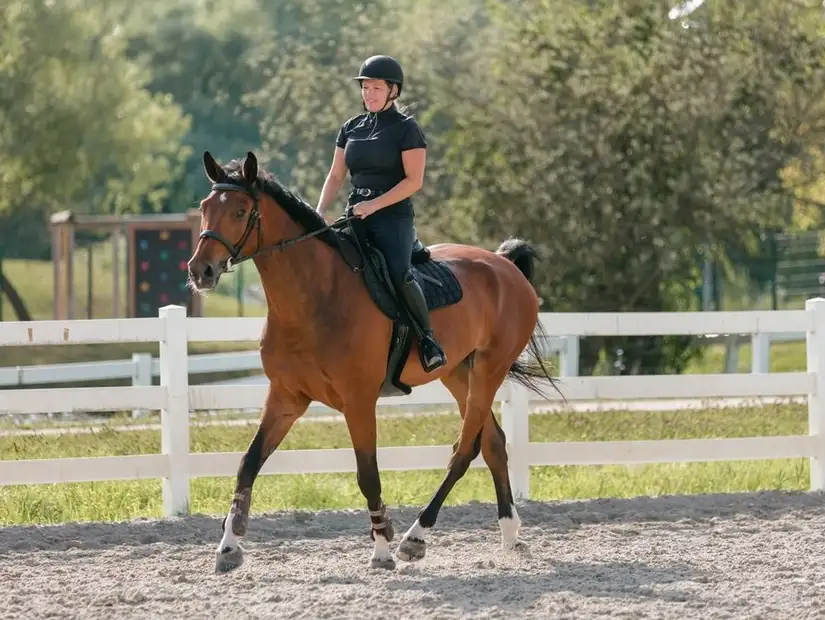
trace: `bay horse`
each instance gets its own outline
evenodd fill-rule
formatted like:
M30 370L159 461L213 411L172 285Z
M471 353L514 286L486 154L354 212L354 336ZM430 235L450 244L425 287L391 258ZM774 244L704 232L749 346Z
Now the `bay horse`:
M213 188L200 204L202 232L188 265L191 288L201 294L215 288L222 274L246 259L255 261L268 305L260 342L261 361L269 386L257 431L240 462L229 512L222 523L222 537L216 551L216 572L227 572L243 564L243 551L237 539L246 536L253 484L263 465L314 400L343 413L354 449L359 487L366 500L374 544L370 567L391 569L396 566L388 544L394 537L393 524L383 500L376 448L376 404L380 395L406 393L413 387L440 379L457 401L463 423L442 483L398 544L395 557L409 562L425 557L425 532L433 527L444 500L480 452L491 473L496 495L501 542L506 549L516 545L521 522L511 493L504 433L491 411L496 392L508 377L540 393L539 378L556 385L541 359L536 337L543 335L538 320L538 297L530 281L535 254L527 241L507 239L496 252L461 244L416 245L414 273L426 291L434 333L447 355L447 365L425 374L413 332L400 329L409 325L381 275L381 257L353 232L358 221L346 215L330 225L307 203L283 186L260 166L252 152L221 167L207 150L202 165Z

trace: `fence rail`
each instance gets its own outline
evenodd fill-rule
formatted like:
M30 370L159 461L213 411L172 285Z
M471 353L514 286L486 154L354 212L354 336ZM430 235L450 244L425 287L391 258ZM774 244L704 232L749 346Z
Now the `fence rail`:
M134 386L152 386L153 379L160 376L160 360L147 353L134 353L131 359L20 366L0 366L0 388L63 383L75 383L129 379ZM259 351L237 351L233 352L190 355L188 369L189 375L253 371L262 371ZM770 345L775 342L787 342L806 341L805 332L774 333L762 332L735 338L734 346L740 347L747 338L751 344L751 373L761 374L770 372ZM560 377L574 377L578 375L579 359L579 335L565 335L551 338L540 347L546 356L559 355ZM716 334L701 334L704 344L726 343L727 338ZM735 373L736 364L728 362L724 373Z
M562 377L562 389L568 400L808 396L809 433L797 436L645 441L536 443L529 440L529 417L531 405L548 402L509 381L497 391L507 443L514 495L529 498L529 467L545 465L650 463L805 457L811 459L810 488L825 489L825 298L808 300L805 310L683 313L543 313L540 318L547 333L554 337L602 335L721 334L806 334L807 371L781 373L598 377ZM189 453L189 413L196 410L259 407L267 394L265 385L239 386L189 385L189 372L210 366L205 357L187 356L188 341L255 341L260 337L261 319L186 318L185 307L169 306L161 309L158 318L0 323L0 346L121 342L160 342L157 364L160 385L135 385L109 388L9 389L0 391L0 413L48 413L79 409L86 411L138 408L161 411L161 453L154 455L36 460L0 460L0 485L162 478L165 515L188 514L190 479L203 476L234 476L241 453ZM351 449L275 451L261 473L308 473L356 471ZM381 468L389 470L442 469L448 460L452 446L382 448L377 452ZM415 388L409 396L381 398L379 405L454 404L453 398L440 381ZM483 461L476 458L472 467L484 467ZM547 394L556 401L560 398L548 389Z
M160 377L160 360L147 353L135 353L130 360L118 360L37 365L0 367L0 387L82 382L121 379L132 379L132 385L151 385L154 377ZM202 374L232 372L262 369L259 351L237 351L239 352L189 355L188 374Z

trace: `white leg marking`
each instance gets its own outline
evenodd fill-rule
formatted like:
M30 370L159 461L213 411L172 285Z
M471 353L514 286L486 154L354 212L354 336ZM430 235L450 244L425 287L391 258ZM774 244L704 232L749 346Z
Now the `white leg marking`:
M425 541L425 531L419 522L417 518L415 522L404 535L402 540L406 540L412 538L421 541Z
M417 519L411 528L405 533L396 551L396 556L405 561L414 561L422 559L425 555L426 550L425 537L425 531Z
M217 549L218 553L223 553L226 549L234 550L239 547L238 541L232 529L232 522L234 514L231 509L226 519L224 529L223 535Z
M499 519L499 523L501 532L502 548L507 549L512 549L516 543L521 522L515 506L511 504L512 518L503 518Z
M374 532L374 539L375 537L373 554L371 560L382 562L392 561L389 544L384 535L377 532Z

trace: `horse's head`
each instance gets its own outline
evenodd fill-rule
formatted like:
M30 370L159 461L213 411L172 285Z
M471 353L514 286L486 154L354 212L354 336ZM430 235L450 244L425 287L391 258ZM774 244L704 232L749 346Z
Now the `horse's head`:
M205 173L213 185L211 191L200 203L201 219L201 230L198 243L188 265L190 283L197 292L204 292L215 288L221 275L234 264L253 254L256 240L260 246L261 229L259 221L258 164L254 153L248 152L242 163L240 178L231 177L215 160L209 152L205 151L203 157Z

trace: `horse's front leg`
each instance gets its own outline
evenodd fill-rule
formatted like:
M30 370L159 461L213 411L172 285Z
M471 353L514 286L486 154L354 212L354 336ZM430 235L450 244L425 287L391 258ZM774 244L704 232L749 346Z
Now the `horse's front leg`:
M237 539L244 536L247 532L252 490L255 479L269 456L281 443L296 420L304 414L309 405L309 400L280 392L271 386L265 403L258 429L241 460L236 479L235 493L227 516L222 523L223 535L216 551L216 572L221 573L232 571L243 563L243 551Z
M370 536L374 543L373 553L370 559L370 566L374 568L395 569L395 562L390 551L389 544L394 538L393 524L382 498L382 490L377 461L377 443L375 409L375 403L357 407L347 407L344 412L354 448L357 470L357 481L360 489L366 500L371 524Z

